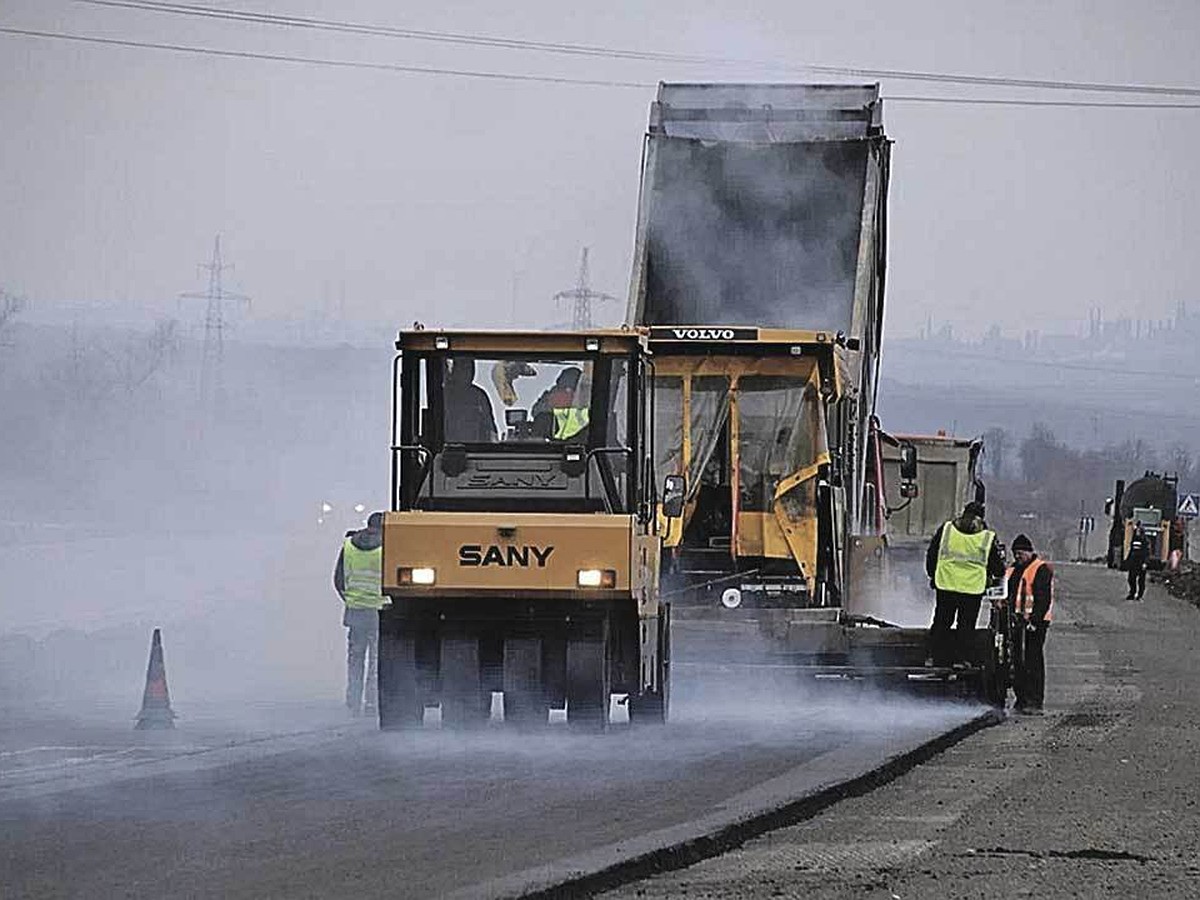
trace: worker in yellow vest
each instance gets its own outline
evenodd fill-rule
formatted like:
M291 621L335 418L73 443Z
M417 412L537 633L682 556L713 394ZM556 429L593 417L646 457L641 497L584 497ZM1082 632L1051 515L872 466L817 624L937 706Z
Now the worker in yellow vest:
M383 513L375 512L370 515L365 528L347 533L334 570L334 587L345 604L343 623L348 629L346 704L353 715L377 713L377 662L379 623L379 611L386 602L381 590L382 562Z
M936 605L930 632L930 647L933 665L940 666L965 665L971 658L971 646L983 595L987 590L989 577L1001 578L1005 571L1004 560L994 532L988 529L984 520L985 510L981 503L969 502L961 515L939 527L932 539L926 556L926 570L936 594Z
M1044 702L1045 678L1044 644L1052 613L1054 586L1054 574L1051 565L1037 556L1031 540L1021 533L1012 542L1015 564L1007 570L1009 604L1013 619L1015 712L1041 716Z

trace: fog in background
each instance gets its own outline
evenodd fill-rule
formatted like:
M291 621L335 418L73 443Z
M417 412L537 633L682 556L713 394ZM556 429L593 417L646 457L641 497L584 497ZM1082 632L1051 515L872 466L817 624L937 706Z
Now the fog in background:
M61 0L6 0L0 10L5 25L107 37L327 58L646 83L644 88L586 87L335 69L0 36L0 119L9 124L0 152L0 285L33 300L30 316L82 303L128 318L171 307L220 230L255 320L341 318L387 326L416 319L507 325L516 278L519 322L539 323L556 314L550 296L574 282L580 246L590 245L594 285L620 295L628 281L641 140L657 80L838 80L802 72L580 58L234 23L88 6ZM1200 276L1190 237L1198 231L1197 172L1189 161L1200 127L1196 112L932 105L885 101L887 129L896 141L892 187L888 328L894 334L914 334L929 315L976 334L995 321L1008 330L1075 325L1095 306L1112 315L1166 316ZM838 3L768 3L757 6L619 2L591 8L540 2L496 5L477 2L401 7L378 0L277 3L247 0L221 6L404 27L753 59L1037 78L1186 85L1200 83L1200 62L1193 51L1200 10L1187 3ZM961 96L965 89L891 79L883 82L884 96ZM972 95L1095 100L1105 96L975 88Z
M642 139L654 82L661 80L834 80L804 72L571 57L219 22L47 0L0 2L0 26L311 57L644 83L646 87L582 86L339 69L0 35L0 467L0 705L71 701L83 709L124 696L135 713L152 626L161 624L176 707L223 698L338 698L342 687L340 605L328 582L342 532L387 502L389 360L394 329L412 323L541 327L570 320L552 295L575 284L581 246L590 246L592 287L621 296L628 286ZM1163 400L1163 380L1152 376L1091 397L1118 427L1077 417L1076 383L1015 369L1010 360L1056 353L1019 343L1027 331L1078 333L1094 308L1111 318L1163 319L1196 297L1199 174L1191 161L1200 112L938 105L885 100L886 127L893 139L886 339L917 335L931 321L977 339L995 324L1018 345L996 344L994 366L981 374L972 349L918 346L891 362L885 339L884 403L902 429L1009 430L1014 447L1039 415L1070 417L1069 435L1102 446L1157 425L1121 416ZM591 8L463 3L405 9L381 1L245 3L215 5L427 29L729 57L1096 81L1200 85L1200 11L1188 4L776 3L760 7L617 3ZM222 234L227 287L251 298L229 308L221 391L200 392L204 304L179 294L204 291L214 234ZM1008 405L1000 417L926 398L953 380ZM884 96L964 96L964 88L884 79ZM1093 100L1097 96L976 88L971 95ZM1172 440L1197 441L1190 412L1174 411ZM597 308L598 321L617 321L621 303ZM1105 375L1083 369L1077 380L1094 387Z

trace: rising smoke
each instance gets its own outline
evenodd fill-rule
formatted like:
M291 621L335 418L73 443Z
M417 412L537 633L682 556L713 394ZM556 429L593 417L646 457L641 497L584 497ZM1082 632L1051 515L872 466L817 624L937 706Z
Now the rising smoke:
M853 297L867 160L867 142L711 145L697 140L653 136L651 186L651 216L648 222L644 321L650 324L722 324L849 331L852 323Z

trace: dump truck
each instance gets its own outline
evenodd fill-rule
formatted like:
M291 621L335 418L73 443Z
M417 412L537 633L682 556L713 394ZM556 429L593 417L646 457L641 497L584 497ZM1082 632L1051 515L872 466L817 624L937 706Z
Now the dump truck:
M558 333L413 330L399 333L395 366L391 510L384 517L382 590L390 602L380 613L379 714L383 729L418 727L429 708L439 707L443 726L470 726L492 718L494 695L501 694L502 720L526 725L546 723L552 710L564 710L568 724L606 728L613 694L625 695L631 721L664 722L668 716L670 675L670 605L659 597L659 510L683 507L682 478L655 483L649 353L645 331L626 329Z
M695 599L724 598L724 605L837 609L846 590L848 537L876 531L868 465L881 339L889 143L884 133L878 87L663 83L652 106L645 145L628 322L649 327L655 357L657 470L686 476L686 515L668 537L670 575Z
M685 478L685 513L665 531L664 588L673 603L676 632L705 659L728 658L754 634L767 639L752 655L755 661L792 663L828 674L867 672L903 676L926 660L906 657L911 642L890 624L859 611L885 578L887 513L882 431L875 413L883 319L890 142L884 131L878 85L661 84L649 112L627 322L649 328L655 360L656 472Z
M969 501L986 502L986 490L976 470L983 451L983 441L978 438L955 438L940 432L934 435L897 433L886 435L881 444L886 512L889 574L894 584L899 584L907 594L920 596L927 616L929 606L925 558L930 538L942 524L958 515Z
M1125 569L1132 537L1137 526L1141 526L1149 546L1147 566L1152 569L1162 569L1168 565L1172 550L1182 550L1184 542L1183 524L1178 515L1178 478L1146 470L1143 476L1126 484L1124 480L1116 480L1113 497L1106 499L1105 512L1110 518L1107 564L1111 568Z
M956 438L941 431L933 435L901 433L883 434L881 442L887 549L879 589L859 598L858 613L895 626L890 635L891 662L907 666L907 679L942 679L945 674L921 666L920 660L929 653L927 632L931 619L934 599L926 570L926 553L932 537L940 526L957 516L970 501L986 504L986 488L977 471L985 447L981 438ZM970 669L953 674L982 699L1002 706L1011 676L1010 655L1013 642L1009 630L1006 583L990 579L985 601L981 606L969 655Z

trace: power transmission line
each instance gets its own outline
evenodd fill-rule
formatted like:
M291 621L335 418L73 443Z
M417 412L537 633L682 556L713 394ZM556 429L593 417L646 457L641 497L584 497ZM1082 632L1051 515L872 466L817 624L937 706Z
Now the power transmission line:
M1042 100L1011 98L977 98L893 95L886 95L882 98L891 103L899 102L962 105L1068 108L1073 107L1115 109L1156 109L1181 110L1200 109L1200 103L1170 103L1166 102Z
M570 55L695 65L745 66L780 71L820 73L848 77L885 78L962 85L1129 94L1200 97L1200 88L1150 84L1113 83L975 75L909 70L794 63L748 58L635 50L613 46L530 40L500 36L392 27L341 20L265 13L249 10L215 8L199 4L168 2L164 0L74 0L84 4L284 27L323 30L380 37Z
M216 48L161 42L114 38L0 26L0 34L135 49L145 49L201 56L306 65L318 67L424 75L458 77L500 81L630 89L652 89L658 83L609 79L592 79L558 76L385 63ZM1022 99L906 96L885 94L883 99L892 102L931 103L964 105L1075 107L1109 109L1150 109L1181 110L1200 109L1200 104L1103 101L1043 101ZM76 2L108 2L108 0L76 0Z
M583 247L580 266L575 289L557 292L554 297L555 302L570 301L572 306L572 330L589 330L593 325L592 315L592 302L597 301L618 301L615 296L602 292L591 290L589 280L589 247Z
M215 237L211 262L199 264L199 269L208 272L208 288L206 292L184 292L179 297L205 301L204 336L200 385L201 407L207 413L215 402L218 412L224 401L223 366L224 354L224 333L229 324L225 316L225 306L226 302L249 303L249 298L243 295L225 291L223 285L223 273L234 267L222 261L220 234Z
M653 83L578 78L495 72L332 59L261 52L232 50L157 42L110 38L0 26L0 33L18 36L41 38L128 48L149 49L189 54L262 61L281 62L337 68L382 71L397 73L439 75L524 82L646 89L654 87Z

